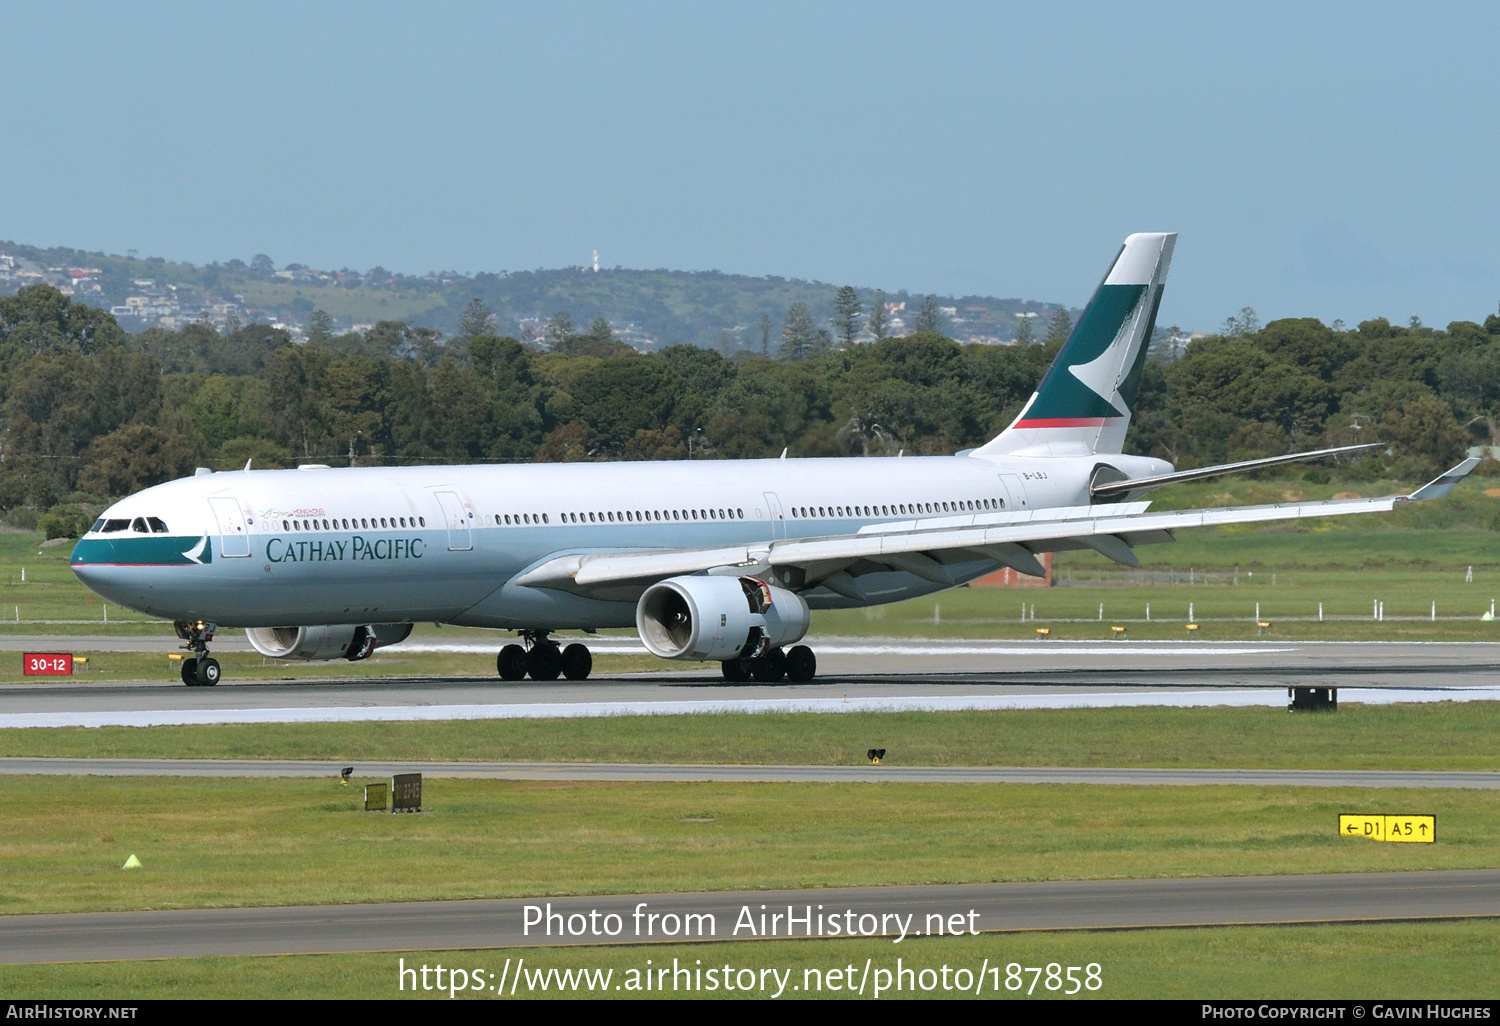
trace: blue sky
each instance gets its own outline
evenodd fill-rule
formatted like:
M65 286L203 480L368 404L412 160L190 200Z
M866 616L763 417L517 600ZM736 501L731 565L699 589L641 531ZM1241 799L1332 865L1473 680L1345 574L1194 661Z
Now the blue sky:
M1162 320L1209 330L1246 304L1271 317L1481 319L1500 302L1500 130L1500 4L655 4L153 4L12 5L6 10L6 59L0 67L0 238L210 262L260 253L322 267L502 270L584 263L596 247L604 264L785 275L876 287L1084 302L1124 235L1140 229L1182 232Z

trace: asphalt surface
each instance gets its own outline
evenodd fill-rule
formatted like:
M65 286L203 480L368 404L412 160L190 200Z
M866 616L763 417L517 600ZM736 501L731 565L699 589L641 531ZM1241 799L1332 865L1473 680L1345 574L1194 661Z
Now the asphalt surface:
M779 782L1097 784L1149 786L1295 786L1320 787L1500 789L1500 771L1462 771L1283 770L1030 767L774 766L572 763L355 762L353 780L387 778L398 773L419 772L427 776L482 779L663 782ZM0 757L0 774L209 777L337 777L347 763L287 760L105 759Z
M767 913L765 932L787 937L787 907L799 918L812 911L811 930L827 935L835 914L841 930L896 938L904 921L908 939L934 932L940 916L944 931L1008 931L1376 921L1500 916L1500 870L1465 870L1374 874L1024 883L401 903L330 906L0 916L0 963L143 959L216 955L286 954L498 948L515 946L683 942L679 924L667 916L713 915L712 935L704 924L702 940L749 940L760 934L762 905ZM747 912L756 932L742 928ZM634 914L644 902L639 928ZM804 936L800 921L791 933Z
M288 665L287 672L310 676L297 680L225 682L215 688L185 688L166 667L160 680L139 682L90 682L85 675L0 687L0 727L138 725L177 723L399 720L747 711L873 711L1133 705L1284 705L1287 687L1338 687L1343 701L1500 700L1500 643L1384 643L1010 642L832 638L813 642L820 658L820 676L812 684L727 684L720 676L670 670L571 681L503 683L492 677L461 678L420 676L316 679L316 665ZM375 657L418 667L424 650L473 650L493 643L464 636L451 643L423 641L377 652ZM172 650L172 638L74 639L73 651L90 651L89 645L148 645L165 653ZM636 645L626 637L590 642L600 652ZM41 639L12 637L3 641L25 647Z

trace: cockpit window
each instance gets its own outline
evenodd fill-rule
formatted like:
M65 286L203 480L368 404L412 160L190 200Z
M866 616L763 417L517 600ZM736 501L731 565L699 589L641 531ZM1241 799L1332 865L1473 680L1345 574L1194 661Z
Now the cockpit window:
M105 523L105 519L101 518L96 520L90 529L91 533L99 533Z
M141 533L151 533L144 519L145 518L136 517L132 523L131 528L134 532Z
M164 534L169 533L167 526L160 518L154 517L147 517L146 520L150 528L152 533L159 533Z
M131 522L127 519L108 519L103 522L103 526L100 529L100 533L113 533L128 530Z

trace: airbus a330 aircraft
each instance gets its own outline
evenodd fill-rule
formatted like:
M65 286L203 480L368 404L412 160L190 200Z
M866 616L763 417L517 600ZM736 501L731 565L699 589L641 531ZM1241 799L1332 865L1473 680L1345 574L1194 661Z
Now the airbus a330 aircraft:
M812 610L884 604L950 588L1003 567L1041 576L1040 552L1087 548L1134 567L1134 545L1170 541L1176 528L1373 512L1447 494L1479 461L1471 458L1410 496L1152 513L1140 498L1154 487L1364 447L1346 447L1176 473L1170 463L1121 453L1176 236L1153 232L1128 237L1072 333L1017 419L989 443L951 457L714 461L448 466L209 472L147 489L110 507L75 546L71 567L87 586L108 600L173 621L192 656L181 663L184 683L213 686L221 674L207 647L218 627L243 627L258 653L293 660L363 659L377 648L405 640L417 620L516 631L523 642L500 648L496 668L504 680L586 679L593 663L585 644L558 645L554 632L635 626L647 650L664 659L719 660L729 681L812 680L816 655L802 644Z

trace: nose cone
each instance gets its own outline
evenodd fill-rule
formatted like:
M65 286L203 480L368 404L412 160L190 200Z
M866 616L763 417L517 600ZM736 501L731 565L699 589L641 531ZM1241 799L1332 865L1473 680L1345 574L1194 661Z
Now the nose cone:
M97 594L114 600L111 577L118 574L119 568L114 565L116 560L112 544L105 540L84 538L76 544L70 556L70 567L80 582Z

